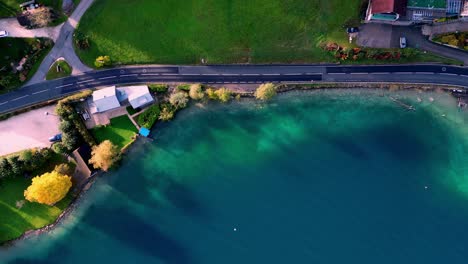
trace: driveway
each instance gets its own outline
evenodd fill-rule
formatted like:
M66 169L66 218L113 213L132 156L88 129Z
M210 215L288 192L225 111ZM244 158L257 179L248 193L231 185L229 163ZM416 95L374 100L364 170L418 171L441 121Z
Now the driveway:
M58 133L59 119L56 115L45 115L45 112L54 113L55 105L34 110L15 116L3 121L0 121L0 156L16 152L23 150L37 147L41 148L50 146L51 144L48 140L48 138Z
M0 30L8 31L11 37L26 38L43 37L52 39L55 42L58 38L61 27L61 25L54 27L49 27L29 30L21 26L18 22L16 18L7 18L3 19L0 19Z

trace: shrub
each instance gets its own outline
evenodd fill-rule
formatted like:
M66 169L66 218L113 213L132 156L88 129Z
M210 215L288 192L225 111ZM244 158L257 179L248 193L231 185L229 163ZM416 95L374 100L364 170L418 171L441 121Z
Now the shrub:
M172 105L178 109L186 107L188 100L187 94L184 92L177 92L170 95L169 101Z
M68 151L66 147L60 142L58 142L52 145L52 147L53 151L60 154L66 154Z
M59 173L55 171L52 172L43 174L43 175L32 178L32 183L24 192L25 199L31 202L36 202L49 205L52 205L63 199L66 195L71 187L72 186L71 177Z
M199 100L203 99L204 95L205 95L202 89L202 88L201 84L193 84L190 86L189 97L195 100Z
M229 101L232 93L228 89L223 87L215 91L215 93L217 97L221 102L225 103Z
M168 90L168 85L164 84L149 84L148 87L151 92L156 93L166 93Z
M182 91L186 91L186 92L190 91L190 89L191 85L187 84L182 84L177 86L177 90Z
M97 68L101 68L102 67L111 65L111 61L110 57L106 55L107 56L101 56L97 57L94 63L94 64Z
M74 35L75 37L75 44L79 49L84 50L88 49L90 46L89 37L83 33L79 31L76 31Z
M254 94L257 99L262 100L269 100L274 97L277 93L275 85L272 83L266 83L261 85L260 85L257 89Z
M162 110L160 116L159 114L159 119L163 121L168 121L174 118L175 110L174 110L170 107L165 106Z
M206 93L209 99L214 100L218 100L218 98L217 94L216 94L214 89L210 88L209 87L206 91Z
M67 163L63 163L55 166L54 171L62 175L72 175L73 173L72 169Z
M160 108L158 104L155 104L146 109L145 111L138 116L138 124L143 127L150 129L151 129L154 124L158 119L160 114Z

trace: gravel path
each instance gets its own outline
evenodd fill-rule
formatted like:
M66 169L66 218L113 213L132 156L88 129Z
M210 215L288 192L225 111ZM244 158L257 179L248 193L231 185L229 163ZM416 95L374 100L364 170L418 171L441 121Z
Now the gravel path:
M3 19L0 19L0 30L8 31L11 37L25 38L44 37L52 39L55 42L57 39L62 25L57 26L55 27L51 27L41 28L29 30L21 26L18 22L16 18L7 18Z

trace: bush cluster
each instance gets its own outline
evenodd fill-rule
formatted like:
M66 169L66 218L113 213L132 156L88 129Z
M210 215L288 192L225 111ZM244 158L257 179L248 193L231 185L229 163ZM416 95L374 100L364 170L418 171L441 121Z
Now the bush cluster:
M151 92L156 93L166 93L168 90L168 85L164 84L149 84L148 87Z
M176 108L169 103L162 103L160 108L161 108L159 119L163 121L168 121L173 119L175 115L176 109Z
M150 129L152 128L152 127L158 119L160 114L160 108L158 104L154 104L148 108L142 113L138 116L138 124L143 127Z
M461 32L457 33L450 33L437 36L433 39L434 41L438 42L452 46L462 49L468 50L468 32Z
M51 158L52 154L50 149L45 148L41 149L26 150L18 154L13 155L6 157L0 158L0 180L7 178L18 177L22 176L26 174L31 173L45 165Z
M208 97L208 99L213 100L218 100L224 103L229 102L232 96L232 92L228 89L224 87L216 90L215 90L212 88L208 88L206 91L206 93Z

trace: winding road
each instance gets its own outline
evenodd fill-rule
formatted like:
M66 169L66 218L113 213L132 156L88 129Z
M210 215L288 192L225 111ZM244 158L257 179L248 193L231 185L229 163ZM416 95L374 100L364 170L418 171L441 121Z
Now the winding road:
M149 66L133 66L97 71L91 71L80 75L29 85L11 93L0 95L0 113L10 112L27 106L56 98L85 89L90 89L120 84L142 84L154 82L174 83L179 82L196 82L210 84L255 84L267 82L281 83L333 82L384 82L407 83L425 83L453 85L463 87L468 87L468 68L442 65L398 65L364 66L309 65L224 65L202 66Z

